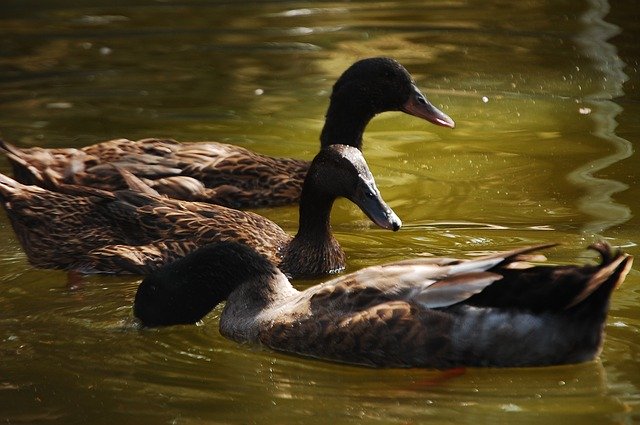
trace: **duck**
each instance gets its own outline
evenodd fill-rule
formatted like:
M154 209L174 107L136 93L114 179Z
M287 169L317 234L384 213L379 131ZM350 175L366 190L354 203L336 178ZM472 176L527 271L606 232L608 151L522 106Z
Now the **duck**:
M330 216L333 203L340 196L353 201L377 226L397 232L403 223L383 199L360 149L345 145L330 145L319 152L313 160L306 175L299 206L299 229L293 237L272 221L255 213L212 204L178 200L155 194L152 190L124 189L113 192L89 187L68 185L64 192L56 192L32 185L25 185L0 173L0 200L30 263L35 267L68 270L83 274L148 274L161 266L184 256L200 246L217 241L233 241L251 246L292 278L314 276L339 272L345 268L346 256L331 231ZM125 177L135 179L125 171Z
M280 206L298 203L305 177L311 162L289 158L276 158L259 154L238 146L214 142L180 143L173 139L149 138L134 141L122 138L102 142L79 149L69 148L19 148L5 141L0 141L0 150L4 152L13 169L15 179L25 184L38 185L51 190L59 190L62 184L84 185L110 191L127 188L119 172L109 165L113 163L137 176L159 193L178 199L218 204L234 208L251 208ZM451 118L432 104L419 89L409 72L395 60L384 56L357 61L342 74L333 87L324 125L320 136L321 148L337 143L362 149L364 130L370 120L377 114L388 111L401 111L440 126L452 128L456 125Z
M237 342L260 345L283 353L355 365L377 367L418 367L444 369L458 367L526 367L571 364L592 360L600 352L611 293L624 279L632 264L632 257L601 241L590 246L602 257L598 265L554 265L537 264L545 259L539 251L554 244L530 246L469 259L421 257L365 268L300 291L293 287L287 277L265 257L247 245L226 242L207 245L145 277L137 289L132 312L143 328L195 323L200 320L219 303L226 301L219 319L219 331L225 337Z

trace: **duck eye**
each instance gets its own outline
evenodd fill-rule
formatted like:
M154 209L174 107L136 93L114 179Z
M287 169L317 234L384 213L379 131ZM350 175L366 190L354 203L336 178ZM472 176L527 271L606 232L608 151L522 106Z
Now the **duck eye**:
M418 96L417 99L418 102L423 105L426 105L427 103L426 99L422 96Z

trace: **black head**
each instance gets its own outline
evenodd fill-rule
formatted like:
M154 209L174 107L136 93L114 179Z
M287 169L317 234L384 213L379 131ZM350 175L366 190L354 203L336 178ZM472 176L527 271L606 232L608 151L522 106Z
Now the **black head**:
M277 269L264 257L248 246L234 242L220 242L201 247L182 258L159 269L145 278L139 286L134 303L134 315L147 327L194 323L201 319L219 303L225 300L236 287L249 280L267 277L277 273Z
M453 128L455 124L453 120L430 103L417 87L412 77L402 65L393 59L384 57L375 57L361 60L355 63L345 71L334 85L331 99L331 103L347 103L352 110L373 115L387 111L401 111L424 119L437 125Z
M396 231L401 227L401 221L398 217L382 198L367 164L361 152L355 147L344 145L331 145L321 149L312 162L306 177L303 190L303 197L310 196L320 197L331 200L340 197L344 197L355 203L378 226Z

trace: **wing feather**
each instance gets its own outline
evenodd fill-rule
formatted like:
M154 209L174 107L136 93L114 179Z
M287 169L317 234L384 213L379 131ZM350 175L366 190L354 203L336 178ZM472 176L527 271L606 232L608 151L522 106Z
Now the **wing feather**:
M411 259L363 269L347 275L341 276L318 286L311 296L318 308L332 308L353 309L394 300L399 300L416 303L428 308L444 307L463 301L480 292L488 286L502 278L501 274L491 270L499 266L506 267L513 262L522 265L521 259L540 259L528 253L536 250L549 247L556 244L545 244L506 251L466 260L428 257Z

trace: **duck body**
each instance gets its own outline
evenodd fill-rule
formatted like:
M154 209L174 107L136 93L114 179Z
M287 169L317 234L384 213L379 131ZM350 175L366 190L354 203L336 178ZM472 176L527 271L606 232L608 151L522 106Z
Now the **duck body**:
M294 238L271 221L259 215L212 204L175 200L155 194L151 191L123 190L112 192L81 186L63 186L64 192L54 192L36 186L24 185L0 174L0 200L31 263L36 267L73 270L85 273L123 273L146 274L208 243L231 240L251 246L292 277L320 275L343 270L346 257L331 232L329 220L332 204L337 197L344 196L356 202L375 223L385 228L396 230L401 226L400 220L383 201L360 151L350 146L332 145L320 151L312 163L301 199L300 229ZM293 246L307 251L310 256L302 261L293 255ZM124 171L125 180L130 175Z
M279 351L346 363L379 367L417 367L446 368L462 366L501 367L540 366L583 362L593 359L600 351L611 292L623 280L633 261L627 254L612 251L608 245L600 243L593 246L602 256L602 264L579 266L522 265L528 253L544 247L530 247L468 260L445 258L421 258L367 268L301 291L292 287L286 277L254 251L235 244L218 244L205 247L147 277L140 285L134 305L134 314L147 326L196 322L222 300L226 302L220 321L220 333L238 342L261 344Z
M146 274L160 266L179 258L198 247L216 240L233 239L250 244L273 261L279 263L278 250L289 242L291 236L274 223L259 215L210 204L199 205L195 202L179 201L128 190L112 192L75 188L76 194L54 192L35 186L26 186L0 175L0 195L14 230L32 265L38 268L71 270L88 274L100 273L117 274Z
M0 141L0 150L4 151L13 169L14 178L25 184L36 185L55 191L64 191L67 185L80 185L111 191L127 189L127 183L118 170L125 170L140 178L147 185L162 195L177 199L217 204L234 208L278 206L298 202L310 162L288 158L276 158L255 153L242 147L217 142L181 143L171 139L144 139L136 141L125 139L116 139L79 149L69 148L51 149L35 148L20 149L6 142Z
M134 174L159 193L178 199L213 203L236 208L277 206L299 202L304 178L310 165L308 161L285 158L276 158L255 153L241 147L216 142L188 143L181 144L172 139L155 139L134 140L120 139L107 141L79 149L67 148L57 149L29 148L22 149L0 140L0 150L4 151L13 168L15 178L22 183L42 186L51 190L58 190L65 184L83 185L111 191L127 188L120 174L110 163ZM369 58L357 62L344 72L334 85L324 127L320 137L322 148L334 144L343 144L361 149L363 132L369 121L377 114L387 111L402 111L441 126L454 127L454 121L432 105L418 89L409 73L395 60L387 58Z

